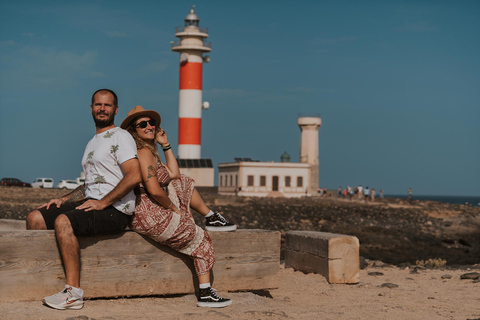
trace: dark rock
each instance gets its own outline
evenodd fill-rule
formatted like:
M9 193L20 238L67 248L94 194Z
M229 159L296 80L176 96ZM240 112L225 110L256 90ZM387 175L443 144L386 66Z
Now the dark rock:
M384 288L384 287L392 289L393 288L398 288L399 286L399 285L392 283L382 283L384 284L380 285L380 287Z
M453 277L451 275L447 274L443 275L442 274L441 279L450 279Z
M368 272L368 275L371 276L382 276L385 275L381 272Z
M359 263L360 265L360 269L362 269L362 270L367 268L369 264L365 258L361 256L360 255L359 261L360 259Z
M466 273L461 275L460 278L461 279L469 279L473 280L480 279L480 273L476 272L472 272L470 273Z

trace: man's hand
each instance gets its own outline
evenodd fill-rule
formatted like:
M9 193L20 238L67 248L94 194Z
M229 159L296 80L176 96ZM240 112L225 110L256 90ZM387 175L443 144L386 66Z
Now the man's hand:
M105 209L108 205L105 205L104 201L100 200L94 200L90 199L92 200L88 200L82 204L76 207L75 209L80 210L88 211L97 210L101 210Z
M46 207L47 211L49 209L51 205L56 205L57 209L58 208L66 201L62 198L59 198L55 199L51 199L48 203L44 203L44 204L36 208L39 209Z

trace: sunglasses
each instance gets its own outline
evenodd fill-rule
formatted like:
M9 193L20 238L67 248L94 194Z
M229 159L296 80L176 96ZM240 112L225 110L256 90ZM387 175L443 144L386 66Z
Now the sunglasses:
M156 123L155 119L151 119L147 121L141 121L135 125L136 128L141 127L139 128L143 128L142 129L147 127L147 123L151 125L149 126L153 126L152 127L156 125Z

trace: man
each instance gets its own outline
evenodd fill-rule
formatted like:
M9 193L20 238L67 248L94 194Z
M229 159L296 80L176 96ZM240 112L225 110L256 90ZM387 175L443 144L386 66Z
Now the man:
M118 100L116 94L108 89L99 89L92 96L91 111L96 127L96 134L90 141L86 147L82 161L82 165L85 175L85 184L79 187L69 194L59 199L53 199L31 212L27 218L27 230L55 229L55 234L66 273L66 285L64 290L57 294L44 298L43 303L55 309L81 309L83 305L83 291L80 287L80 251L77 236L89 236L103 234L116 234L124 231L135 208L135 196L132 189L141 181L141 176L136 147L134 140L128 132L114 125L114 118L118 110Z

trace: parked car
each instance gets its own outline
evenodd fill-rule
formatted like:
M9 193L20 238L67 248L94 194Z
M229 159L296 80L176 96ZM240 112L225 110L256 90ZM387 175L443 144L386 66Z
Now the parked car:
M14 186L27 187L31 187L33 186L29 183L23 182L21 180L14 178L4 178L0 180L0 185L5 186Z
M77 188L80 185L74 180L61 180L59 184L58 183L57 188L62 189L68 189L72 190Z
M32 187L37 188L54 188L54 180L51 178L36 178L34 182L32 183Z

